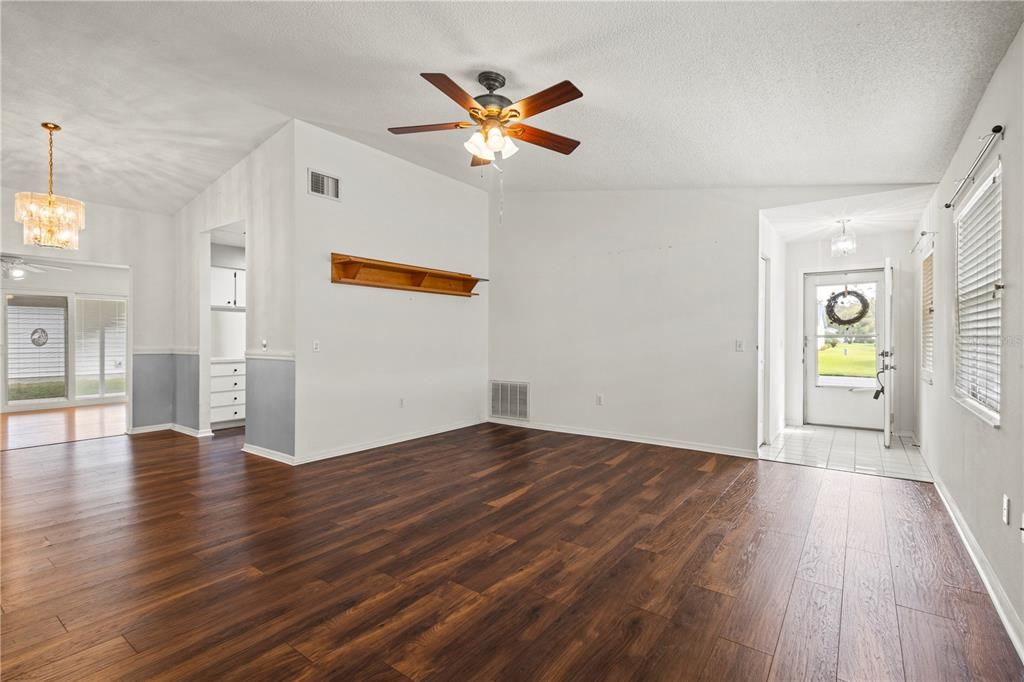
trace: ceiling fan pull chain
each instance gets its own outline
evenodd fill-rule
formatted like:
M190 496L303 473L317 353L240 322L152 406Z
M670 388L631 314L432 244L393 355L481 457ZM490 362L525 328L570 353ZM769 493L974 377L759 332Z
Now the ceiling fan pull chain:
M499 197L499 224L503 224L504 195L503 188L503 169L496 163L492 164L498 173Z

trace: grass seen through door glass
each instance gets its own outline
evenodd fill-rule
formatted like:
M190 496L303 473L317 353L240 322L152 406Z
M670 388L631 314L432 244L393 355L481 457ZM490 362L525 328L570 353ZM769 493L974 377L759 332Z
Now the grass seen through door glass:
M849 343L839 342L832 346L830 341L822 341L818 351L818 376L861 377L874 378L876 371L876 348L874 343Z

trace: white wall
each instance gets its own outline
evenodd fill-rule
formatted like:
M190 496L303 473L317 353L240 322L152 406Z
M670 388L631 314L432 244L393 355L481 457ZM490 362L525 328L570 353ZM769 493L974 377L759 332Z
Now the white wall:
M935 239L935 362L932 384L919 383L922 451L939 487L965 529L996 595L996 600L1018 641L1018 651L1024 652L1024 547L1019 530L1024 503L1024 293L1024 29L1017 36L989 84L941 182L935 202L926 213L921 228L940 232ZM1003 319L1001 425L995 430L953 400L954 288L954 230L951 211L940 206L950 198L958 178L966 173L981 147L976 139L997 124L1006 126L1006 139L993 151L1003 162L1003 280L1006 286L1002 309ZM1012 523L1004 526L1000 519L1001 497L1004 493L1011 496Z
M759 253L759 209L878 191L877 187L806 188L724 188L633 191L510 193L505 196L503 220L491 219L491 276L490 377L531 382L531 422L536 426L654 441L755 457L757 381L755 344L757 311L757 261ZM745 352L734 352L735 340L743 341ZM596 405L596 394L604 395L604 406Z
M830 239L807 241L791 241L786 244L785 306L786 354L786 423L802 425L804 388L802 359L804 327L803 280L806 273L853 269L882 268L887 257L896 265L895 294L895 317L896 387L894 392L897 432L913 433L917 423L916 396L917 337L916 320L918 260L909 253L917 237L913 230L902 230L873 235L858 235L856 253L845 257L832 257Z
M197 352L200 344L200 288L204 279L208 282L209 248L199 248L200 241L209 237L201 234L215 228L243 222L246 230L246 256L251 273L247 278L247 352L291 356L294 350L293 279L294 205L292 173L294 156L294 124L288 123L175 214L178 260L176 319L176 346L182 351ZM262 348L262 340L267 340L267 349Z
M290 361L294 359L294 300L293 246L295 238L293 181L294 153L294 125L289 122L175 214L178 261L176 315L176 353L197 356L198 361L184 363L178 378L188 375L188 381L176 381L177 418L194 425L199 433L209 433L209 361L212 357L212 326L209 311L209 283L211 256L211 230L241 223L246 233L246 307L245 320L246 354ZM247 399L262 405L287 404L291 410L293 388L282 386L265 386L247 379Z
M295 250L296 378L296 455L300 460L342 453L482 421L487 371L488 284L478 284L479 297L465 298L330 283L330 255L332 251L487 276L487 193L305 123L295 122L295 217L298 240ZM337 175L341 181L341 202L311 195L306 192L306 168ZM320 341L321 352L312 353L312 340Z
M759 234L760 256L769 260L770 279L767 297L768 329L769 333L769 352L766 357L770 370L768 380L769 405L767 417L769 426L770 442L775 440L785 426L786 407L786 386L785 382L787 361L785 350L787 297L786 292L786 244L780 238L768 219L759 214Z
M22 243L22 226L14 220L14 188L2 189L0 251L22 256L29 260L39 258L57 261L87 262L131 266L133 349L135 353L168 349L173 343L174 324L173 301L175 294L175 260L173 220L170 216L127 209L91 202L86 202L86 230L81 234L80 249L73 251L27 246ZM38 282L59 276L54 274L31 278Z

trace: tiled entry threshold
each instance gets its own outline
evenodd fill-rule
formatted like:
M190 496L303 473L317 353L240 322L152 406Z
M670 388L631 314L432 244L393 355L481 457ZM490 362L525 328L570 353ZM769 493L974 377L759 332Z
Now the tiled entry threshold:
M919 450L907 436L893 436L892 446L887 449L882 445L882 433L878 431L805 425L786 427L781 435L769 446L762 446L759 450L759 458L822 468L889 477L931 482L932 477Z

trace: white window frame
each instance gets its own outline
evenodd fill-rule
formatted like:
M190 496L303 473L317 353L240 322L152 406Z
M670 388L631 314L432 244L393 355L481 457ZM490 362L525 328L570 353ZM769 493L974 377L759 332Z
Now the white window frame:
M920 367L922 379L931 385L933 380L936 330L935 320L935 251L932 247L921 261L921 291L920 346L919 350L921 361ZM930 292L926 288L926 281L925 276L926 264L930 264ZM930 353L926 352L926 338L931 340L931 348Z
M954 303L955 323L954 333L953 398L962 406L983 421L996 428L1000 425L1001 394L996 408L986 404L971 394L959 383L961 356L960 348L961 280L959 253L961 246L961 219L985 194L993 184L1001 183L1002 161L997 161L991 171L980 175L983 179L967 200L958 208L954 220L955 233L954 284L956 299ZM1002 283L1002 246L1001 239L1003 226L1002 222L1003 212L1001 190L1000 186L1000 200L998 209L1000 244L997 255L1001 272L997 282ZM1002 367L1001 346L997 345L998 353L996 362L1000 390L1002 387ZM992 292L999 302L998 311L999 324L1001 328L1003 307L1001 294L997 289Z

